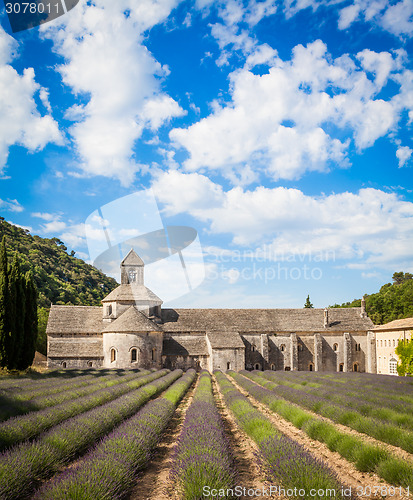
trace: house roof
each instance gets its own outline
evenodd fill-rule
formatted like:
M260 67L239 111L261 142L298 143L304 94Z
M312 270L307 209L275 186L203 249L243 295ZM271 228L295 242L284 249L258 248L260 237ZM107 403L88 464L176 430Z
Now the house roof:
M103 307L88 306L76 306L52 305L49 316L46 332L49 334L100 334L102 326L102 319Z
M123 260L121 264L121 265L126 266L124 265L137 266L144 266L144 262L135 252L132 247L130 250Z
M411 316L410 318L398 319L390 322L383 325L379 325L374 328L374 331L378 332L382 331L401 330L409 329L413 329L413 319Z
M145 332L162 331L162 329L135 307L131 306L118 318L103 328L102 333L130 333Z
M161 299L157 296L148 288L143 285L135 284L122 284L114 290L107 296L102 300L103 303L108 302L112 302L116 301L136 303L139 302L155 302L159 305L163 303Z
M229 349L242 348L246 348L238 332L232 331L208 331L207 336L212 348L225 348Z
M162 355L166 355L187 356L187 355L196 356L202 355L204 356L208 355L206 340L204 335L179 335L175 336L172 336L163 340L163 348Z
M362 331L372 330L374 326L369 317L364 318L360 317L361 308L334 308L328 309L328 326L324 328L324 309L301 308L303 309L162 309L163 330L167 332L200 332L215 331L221 333L229 331L244 333L258 332L262 333L293 332L317 332L324 333Z

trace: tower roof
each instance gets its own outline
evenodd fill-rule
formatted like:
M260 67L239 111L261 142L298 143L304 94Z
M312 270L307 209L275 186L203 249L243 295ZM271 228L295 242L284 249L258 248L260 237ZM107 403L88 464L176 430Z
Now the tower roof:
M132 333L156 331L162 331L161 328L133 306L132 306L124 312L121 316L107 326L103 327L102 333Z
M135 252L132 247L130 250L123 260L121 264L121 266L129 265L132 266L144 266L144 262Z

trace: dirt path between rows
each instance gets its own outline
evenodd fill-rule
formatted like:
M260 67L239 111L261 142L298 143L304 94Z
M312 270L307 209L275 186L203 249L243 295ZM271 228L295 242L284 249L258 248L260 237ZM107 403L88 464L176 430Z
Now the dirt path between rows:
M263 475L260 469L255 455L259 450L255 443L237 424L234 417L228 409L220 392L215 376L212 376L213 382L213 391L217 406L224 424L224 426L233 454L238 475L236 482L238 486L246 489L247 494L236 498L243 500L261 498L283 499L285 497L278 495L260 495L248 494L255 490L261 492L268 490L269 483L263 479Z
M175 490L175 486L170 477L174 448L182 428L186 412L191 404L195 390L199 381L199 376L197 380L191 387L178 406L169 424L164 433L161 441L158 445L147 467L137 476L136 483L128 497L128 500L179 500Z
M371 499L378 498L388 498L404 500L411 499L408 495L406 491L402 489L402 494L386 495L370 493L369 486L374 493L374 488L379 486L390 492L394 492L394 487L387 483L377 475L372 473L363 473L359 471L349 462L343 458L336 452L330 451L326 445L320 442L309 438L305 432L297 428L291 423L272 411L266 406L256 400L246 391L231 377L229 377L231 381L243 395L247 397L252 404L268 417L271 421L282 433L291 438L303 446L318 458L322 459L338 476L341 482L352 489L358 499L367 498ZM345 432L348 432L348 428L341 426L340 427L331 421L331 425L335 425ZM398 487L396 491L401 491ZM360 434L361 438L365 436ZM364 492L368 494L361 494Z

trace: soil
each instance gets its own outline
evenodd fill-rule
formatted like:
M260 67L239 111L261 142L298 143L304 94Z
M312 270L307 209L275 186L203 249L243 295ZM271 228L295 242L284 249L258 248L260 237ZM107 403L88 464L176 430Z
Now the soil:
M274 425L285 435L293 439L304 447L318 458L322 459L337 475L342 483L346 486L351 488L356 494L356 498L367 498L371 499L378 498L406 499L410 498L405 490L402 489L402 494L386 495L370 493L369 486L373 493L376 486L380 486L385 491L393 492L395 488L373 473L363 473L359 471L349 462L343 458L336 452L330 451L326 445L310 438L302 430L298 429L291 423L274 413L267 407L253 398L250 394L241 387L231 378L231 382L235 384L238 390L248 398L250 402L269 418ZM349 433L354 433L344 426L338 426L331 421L331 425L336 425L339 429ZM365 495L356 493L364 491ZM376 442L376 444L382 445L382 443ZM397 487L397 491L401 490Z
M177 408L166 430L147 467L136 477L136 483L128 497L129 500L179 500L175 490L175 485L170 476L170 472L172 465L172 459L175 445L182 428L186 412L192 401L193 395L199 380L199 377L197 382L191 387Z

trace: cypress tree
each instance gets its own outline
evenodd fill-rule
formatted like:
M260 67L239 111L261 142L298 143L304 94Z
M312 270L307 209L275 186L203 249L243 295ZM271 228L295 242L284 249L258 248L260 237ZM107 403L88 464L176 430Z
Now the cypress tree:
M37 301L37 291L32 274L30 271L26 273L24 280L25 302L25 310L22 347L18 369L22 370L28 368L32 364L35 354L36 343L38 330Z
M0 249L0 367L7 367L8 362L7 351L7 338L10 332L9 325L9 313L10 301L9 294L8 271L7 254L6 250L5 237L3 237Z
M20 266L18 258L16 254L13 260L9 276L10 311L10 333L8 337L8 343L6 344L6 348L8 355L8 360L7 367L10 369L17 369L20 364L20 358L22 350L23 335L25 315L25 308L26 306L22 275L20 270Z

